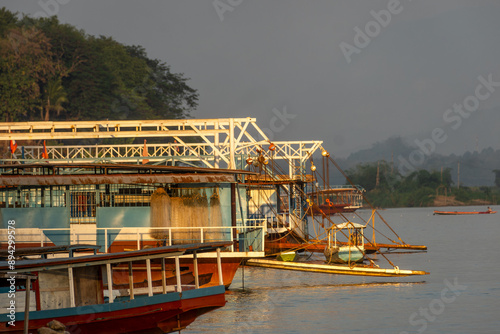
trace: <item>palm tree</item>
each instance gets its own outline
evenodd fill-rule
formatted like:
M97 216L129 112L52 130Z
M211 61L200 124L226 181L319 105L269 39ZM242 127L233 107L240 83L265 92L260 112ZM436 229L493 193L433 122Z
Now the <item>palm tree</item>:
M42 112L42 117L45 121L49 121L50 112L55 111L57 116L64 110L63 103L68 101L67 98L67 94L64 90L60 76L49 80L48 81L44 93L45 107L45 117L43 117L43 109Z

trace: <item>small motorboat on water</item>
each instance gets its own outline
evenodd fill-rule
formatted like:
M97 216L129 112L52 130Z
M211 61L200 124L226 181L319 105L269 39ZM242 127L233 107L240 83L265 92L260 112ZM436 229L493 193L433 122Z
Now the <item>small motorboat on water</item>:
M498 211L494 211L492 210L488 207L489 208L485 211L444 211L434 210L434 215L463 215L482 214L494 214Z
M284 252L280 253L277 257L277 260L282 261L288 262L292 262L296 260L297 254L295 251L290 251L288 252Z
M364 235L363 231L365 226L360 224L349 222L335 225L327 230L328 238L328 246L324 248L324 253L327 263L337 263L348 264L356 262L363 262L365 254L364 241ZM337 233L340 232L349 239L341 244L337 239Z

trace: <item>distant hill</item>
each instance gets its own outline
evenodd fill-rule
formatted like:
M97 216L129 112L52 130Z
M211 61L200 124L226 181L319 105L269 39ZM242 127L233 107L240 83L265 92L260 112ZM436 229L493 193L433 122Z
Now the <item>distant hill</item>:
M413 170L425 169L430 171L434 170L438 171L442 168L450 168L453 180L456 186L458 179L458 168L460 163L460 184L466 186L493 186L495 178L493 170L500 169L500 150L495 150L491 148L486 148L479 152L471 152L469 151L462 155L446 155L434 154L426 155L415 145L408 140L401 137L392 137L384 141L373 144L371 148L358 151L351 154L346 159L336 159L337 162L344 171L361 163L375 162L380 160L384 160L390 164L393 163L394 171L398 170L404 175Z

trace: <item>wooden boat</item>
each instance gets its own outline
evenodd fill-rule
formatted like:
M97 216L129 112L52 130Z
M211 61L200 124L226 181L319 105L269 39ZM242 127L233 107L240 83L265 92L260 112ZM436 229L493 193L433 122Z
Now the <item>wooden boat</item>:
M474 211L470 212L464 211L444 211L434 210L434 215L464 215L483 214L494 214L498 211L494 211L490 209L489 209L485 211Z
M328 236L328 244L324 251L325 258L327 263L344 263L363 262L365 254L363 230L364 230L365 226L360 224L349 222L340 224L330 227L327 232ZM339 245L337 239L337 234L342 231L348 239L343 245Z
M179 256L189 256L197 269L197 254L217 250L219 276L221 272L220 248L230 245L226 242L162 247L135 251L84 256L30 259L15 259L15 269L6 261L0 263L0 275L8 277L10 281L3 279L1 283L15 286L16 295L14 311L0 316L10 322L0 322L0 333L21 333L30 331L34 332L54 319L66 325L70 333L166 333L183 329L195 320L197 316L225 305L225 290L221 276L218 286L204 287L200 285L198 271L194 271L194 284L186 285L182 284ZM176 282L164 279L159 287L154 287L151 277L151 265L160 265L165 272L164 258L176 258ZM130 281L128 286L116 290L113 280L114 265L128 264ZM144 288L133 282L133 263L145 262L147 269L147 287ZM0 294L1 309L9 311L6 305L13 305L8 292ZM25 298L24 312L19 306Z
M216 193L226 201L236 194L235 176L247 172L188 167L112 164L63 163L59 164L23 164L3 165L0 169L0 217L3 217L4 228L0 230L0 249L6 249L8 244L7 218L15 221L16 235L16 248L67 245L73 243L98 244L100 252L111 253L169 245L194 243L208 241L233 241L233 245L222 256L224 286L229 287L242 259L246 257L264 256L262 237L265 226L243 227L236 226L236 203L220 202L216 205L209 205L210 193ZM154 226L150 218L152 193L163 186L174 184L176 189L169 189L170 200L175 201L176 214L185 214L183 219L172 219L170 225ZM204 254L198 259L198 270L203 277L210 277L210 284L218 285L217 259L212 255ZM201 201L188 207L181 203L187 193L208 193L202 208ZM193 272L192 262L181 257L181 271ZM161 281L161 270L153 266L152 271L153 281ZM166 259L167 272L175 271L174 259ZM146 277L146 270L137 268L135 274L141 279ZM197 212L214 213L218 213L219 222L206 215ZM237 247L237 241L245 239L246 247ZM222 216L231 217L231 221L222 220Z
M344 186L325 189L322 189L306 194L310 197L312 204L307 212L308 215L318 215L325 214L329 216L335 214L353 212L362 207L363 203L363 194L364 190L360 187Z

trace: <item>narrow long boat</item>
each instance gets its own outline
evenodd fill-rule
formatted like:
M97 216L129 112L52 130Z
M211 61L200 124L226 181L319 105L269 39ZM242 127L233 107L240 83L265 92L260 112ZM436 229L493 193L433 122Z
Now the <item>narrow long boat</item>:
M494 214L498 211L489 210L485 211L444 211L434 210L434 215L464 215L483 214Z
M220 248L233 244L226 242L213 242L206 244L197 244L161 247L135 251L72 257L61 257L46 259L20 259L16 254L12 256L13 260L0 262L0 276L5 287L0 295L0 304L7 313L0 316L7 321L0 324L0 333L22 333L33 332L55 319L66 325L66 330L71 333L166 333L183 329L202 314L225 305L225 291L223 283L220 253ZM197 266L197 254L217 250L219 286L201 286ZM151 265L160 265L165 272L165 258L174 258L176 263L176 278L173 283L164 278L160 286L154 288L151 273ZM182 283L179 257L189 256L194 263L194 284L186 285ZM127 286L116 289L113 280L114 267L122 263L128 264L130 281ZM144 289L133 281L133 263L143 262L147 265L147 285Z

